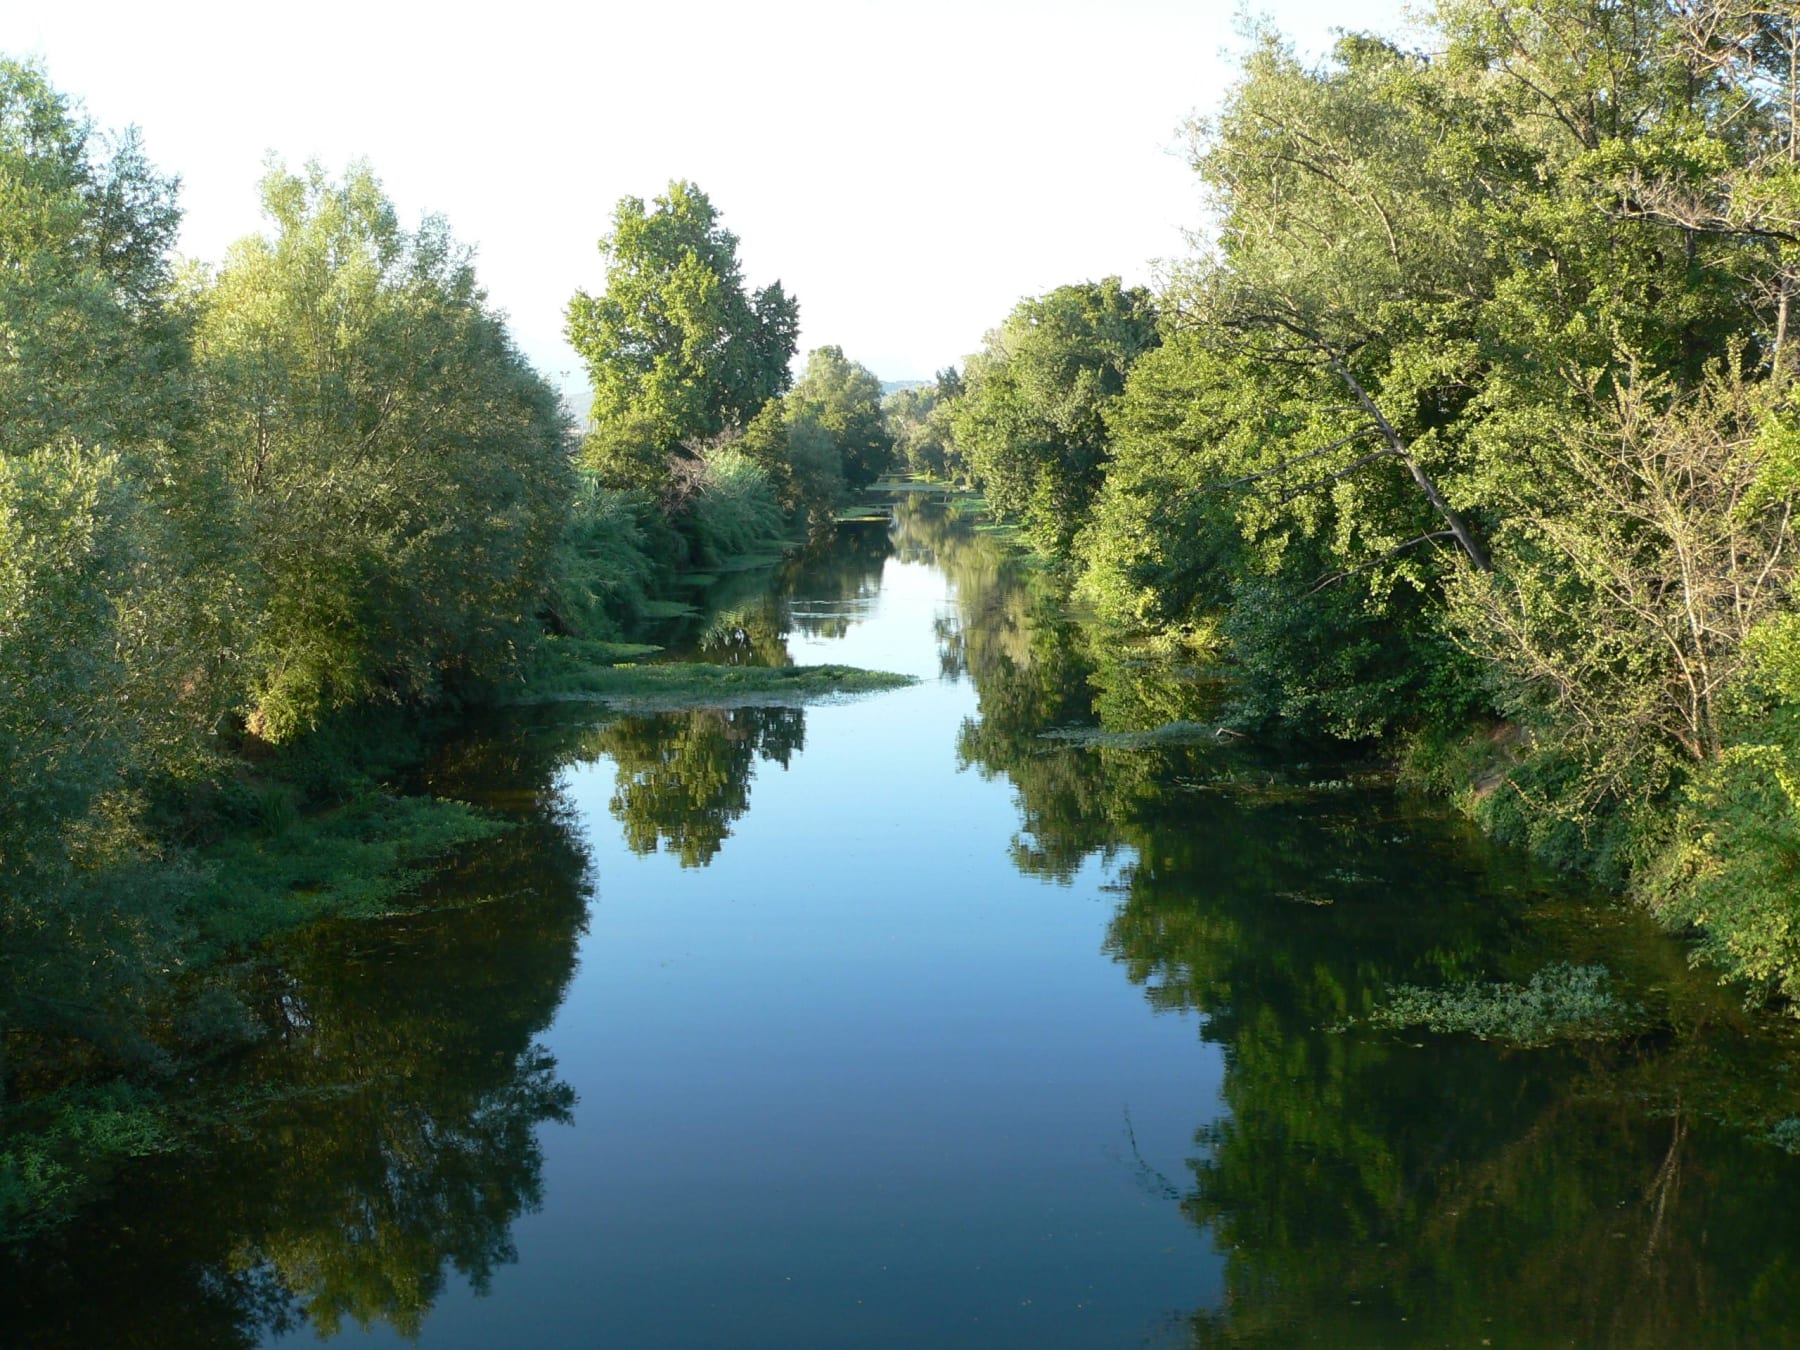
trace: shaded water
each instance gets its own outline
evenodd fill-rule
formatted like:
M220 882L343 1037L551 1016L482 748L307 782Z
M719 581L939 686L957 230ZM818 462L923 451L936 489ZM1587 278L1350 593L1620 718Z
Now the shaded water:
M517 828L465 856L415 918L316 929L246 974L271 1035L219 1088L218 1129L196 1149L119 1180L117 1197L31 1256L0 1292L0 1343L50 1346L247 1345L274 1340L449 1346L1800 1345L1800 1160L1760 1137L1800 1109L1788 1029L1747 1019L1666 940L1346 768L1200 746L1152 749L1046 741L1043 730L1094 723L1127 730L1200 714L1193 681L1113 661L1042 604L1031 575L937 505L902 499L892 529L848 528L835 549L790 568L778 587L736 578L722 608L684 636L707 660L840 662L916 673L917 687L846 704L615 717L568 706L475 726L431 767L432 786L508 813ZM1654 1028L1627 1041L1521 1051L1454 1036L1340 1028L1399 984L1526 976L1554 960L1605 961Z

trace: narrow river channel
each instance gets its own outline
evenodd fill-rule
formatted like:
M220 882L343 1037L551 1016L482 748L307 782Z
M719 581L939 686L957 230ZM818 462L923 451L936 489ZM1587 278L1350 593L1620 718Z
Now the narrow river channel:
M0 1342L53 1346L352 1344L443 1347L1772 1346L1800 1343L1800 1165L1779 1122L1800 1115L1788 1027L1748 1015L1672 942L1475 836L1446 812L1401 799L1365 767L1218 743L1118 734L1201 717L1202 687L1178 672L1095 661L1093 644L1046 605L1036 577L938 502L902 497L890 522L845 527L836 546L770 574L725 579L715 611L681 637L708 660L854 664L917 675L914 687L848 702L623 716L573 704L488 719L442 751L429 782L518 821L432 884L425 914L306 932L258 980L258 1008L276 1031L239 1066L215 1139L148 1168L46 1250L29 1288L0 1294ZM1604 963L1646 1030L1536 1048L1357 1023L1397 985L1525 979L1552 962Z

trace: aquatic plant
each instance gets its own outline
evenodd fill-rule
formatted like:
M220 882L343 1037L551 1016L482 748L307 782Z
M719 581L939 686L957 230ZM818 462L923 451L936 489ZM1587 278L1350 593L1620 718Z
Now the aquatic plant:
M1365 1026L1394 1029L1421 1027L1439 1033L1462 1033L1524 1047L1542 1046L1558 1040L1601 1040L1628 1034L1644 1024L1644 1008L1616 994L1610 973L1603 965L1576 965L1558 962L1537 971L1526 984L1471 981L1439 989L1407 984L1394 986L1385 1002L1360 1021Z

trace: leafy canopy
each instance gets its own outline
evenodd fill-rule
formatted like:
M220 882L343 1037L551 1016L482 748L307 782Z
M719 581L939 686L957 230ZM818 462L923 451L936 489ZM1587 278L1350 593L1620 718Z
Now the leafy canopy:
M798 307L777 282L753 292L746 291L737 254L738 237L723 227L709 198L693 183L675 182L649 207L637 196L621 199L600 248L608 263L606 290L597 297L579 290L567 306L568 337L588 366L593 388L591 462L624 482L656 481L664 458L685 441L712 437L729 426L746 424L765 403L789 387L788 366L798 343Z

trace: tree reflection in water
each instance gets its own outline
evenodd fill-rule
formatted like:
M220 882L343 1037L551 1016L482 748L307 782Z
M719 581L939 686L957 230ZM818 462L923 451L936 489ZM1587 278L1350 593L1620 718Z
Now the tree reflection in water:
M337 923L301 934L244 977L268 1034L202 1103L193 1147L123 1184L115 1203L31 1254L30 1271L0 1269L0 1285L19 1276L1 1341L36 1347L252 1345L272 1332L307 1327L324 1336L351 1322L415 1335L453 1270L479 1289L513 1254L511 1225L541 1202L541 1125L571 1120L576 1101L538 1037L552 1020L572 973L588 900L587 859L554 782L564 736L494 745L472 740L445 753L432 786L509 812L519 823L510 833L473 848L430 890L422 913L379 923Z
M1435 811L1410 807L1384 788L1349 788L1344 766L1295 764L1304 748L1261 760L1217 745L1138 750L1046 742L1043 729L1098 721L1112 730L1204 716L1205 682L1171 678L1168 666L1107 658L1104 640L1065 620L1047 588L950 515L920 510L901 514L900 547L937 559L956 584L958 615L939 632L944 668L974 681L981 710L958 737L964 764L1013 783L1022 821L1012 852L1021 870L1065 881L1092 855L1122 860L1105 948L1156 1009L1199 1013L1202 1037L1224 1048L1223 1114L1200 1124L1179 1207L1226 1255L1226 1297L1190 1320L1192 1343L1205 1346L1392 1345L1768 1346L1800 1344L1800 1162L1755 1136L1771 1120L1800 1113L1800 1097L1784 1075L1793 1038L1753 1022L1671 943L1626 914L1572 897L1566 879L1547 879ZM1552 960L1604 961L1651 1010L1656 1029L1626 1042L1517 1051L1471 1038L1350 1029L1399 982L1437 986L1475 978L1521 979Z
M1065 882L1096 854L1116 864L1103 950L1155 1010L1192 1011L1225 1065L1220 1114L1195 1122L1193 1158L1155 1203L1174 1205L1225 1254L1225 1295L1182 1325L1194 1345L1778 1346L1800 1342L1800 1162L1755 1137L1775 1119L1800 1115L1792 1037L1747 1018L1680 950L1620 912L1588 904L1447 820L1290 749L1259 758L1218 744L1142 749L1045 741L1044 729L1100 721L1115 731L1205 717L1206 683L1166 664L1135 661L1060 616L1053 587L942 505L902 498L891 531L901 556L942 565L956 600L937 633L943 672L972 683L978 707L957 734L961 765L1012 784L1020 807L1012 859L1025 873ZM795 709L736 709L593 722L568 708L512 717L445 750L426 786L513 814L519 828L470 852L431 892L446 903L404 920L315 929L246 976L270 1034L209 1099L196 1147L124 1183L116 1204L32 1253L30 1268L0 1266L9 1294L0 1341L35 1346L250 1345L277 1330L384 1324L411 1335L453 1278L481 1286L512 1256L514 1223L542 1197L540 1126L569 1118L576 1104L539 1039L567 990L588 904L587 862L557 782L566 765L608 755L618 774L613 806L634 849L666 848L693 866L710 861L749 806L752 773L801 749L806 723ZM1456 1037L1351 1028L1397 984L1520 978L1555 960L1606 961L1654 1026L1630 1041L1522 1050ZM715 629L712 652L780 662L790 628L852 624L879 576L879 549L864 539L803 564L822 580L804 607L777 601Z
M587 740L587 748L614 761L617 784L608 807L621 824L628 847L640 854L656 852L660 846L677 856L683 866L706 866L717 855L732 826L749 808L751 780L756 762L773 762L785 769L804 744L805 716L800 708L744 707L729 709L709 709L621 718L595 730Z

